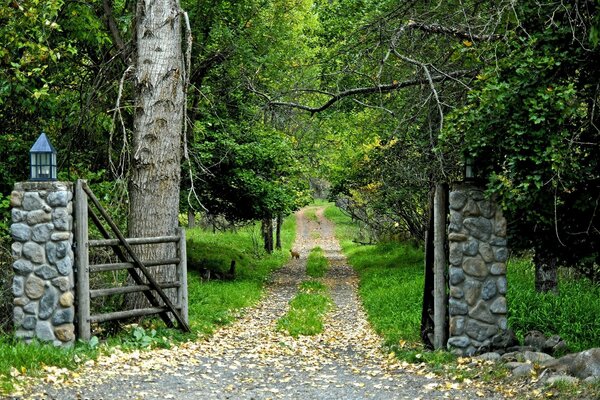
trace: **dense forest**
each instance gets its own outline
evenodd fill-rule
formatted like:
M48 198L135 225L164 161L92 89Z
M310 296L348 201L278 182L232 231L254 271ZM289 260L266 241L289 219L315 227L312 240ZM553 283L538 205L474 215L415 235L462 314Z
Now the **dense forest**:
M596 1L478 1L302 0L170 1L178 12L166 15L166 22L179 24L175 45L159 50L174 57L167 81L181 96L174 101L183 111L156 116L158 131L145 131L144 86L156 88L158 83L145 81L146 39L162 27L151 25L149 11L129 0L95 0L84 2L65 0L11 0L0 8L0 152L0 232L3 257L10 258L10 193L15 182L28 179L28 151L39 134L44 131L58 150L60 180L87 179L124 227L128 222L130 233L144 233L147 228L140 221L139 212L160 203L170 214L154 226L172 228L184 214L220 229L261 220L264 225L307 204L313 193L329 196L365 226L365 242L398 238L422 241L433 186L462 180L464 161L473 162L479 183L500 202L508 219L513 251L533 251L537 270L553 270L560 265L571 266L597 281L600 258L600 132L598 114L600 4ZM150 195L159 193L148 185L157 175L172 183L169 200L162 204ZM162 149L168 159L152 157ZM274 234L265 228L266 239Z

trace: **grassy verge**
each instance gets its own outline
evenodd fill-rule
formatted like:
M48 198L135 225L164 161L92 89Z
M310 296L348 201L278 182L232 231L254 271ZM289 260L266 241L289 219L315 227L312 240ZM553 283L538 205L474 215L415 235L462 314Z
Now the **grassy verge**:
M277 325L278 329L286 332L293 337L297 337L300 335L314 335L323 332L323 322L324 316L331 307L331 303L326 286L318 281L306 281L301 284L298 294L290 302L290 308L286 314L278 320Z
M324 276L327 270L328 266L328 261L324 255L324 251L319 247L314 247L311 251L307 259L306 271L307 275L313 278L319 278Z
M153 320L145 320L141 325L133 325L113 336L103 338L102 345L94 337L91 343L77 343L72 349L61 349L48 345L37 344L27 345L8 336L0 336L0 395L9 394L15 390L16 379L22 375L34 376L42 372L46 366L74 369L82 362L92 359L116 346L126 350L162 347L169 347L171 343L195 339L199 335L211 334L218 326L231 322L242 308L252 305L260 299L264 285L270 273L285 263L289 258L288 250L294 240L295 230L295 217L285 219L282 229L282 239L284 250L268 255L261 250L260 235L255 227L243 228L234 233L230 232L211 233L197 229L187 230L187 243L189 263L188 278L189 318L193 333L184 334L176 330L166 329L161 321ZM213 270L226 271L229 267L231 260L236 260L236 270L235 279L231 281L203 281L199 269L206 268Z
M566 341L571 352L575 352L600 346L600 287L585 279L576 279L564 274L559 279L559 295L536 293L534 287L534 265L529 259L511 259L507 267L508 292L507 296L509 315L509 325L521 339L528 331L538 330L547 335L558 334Z

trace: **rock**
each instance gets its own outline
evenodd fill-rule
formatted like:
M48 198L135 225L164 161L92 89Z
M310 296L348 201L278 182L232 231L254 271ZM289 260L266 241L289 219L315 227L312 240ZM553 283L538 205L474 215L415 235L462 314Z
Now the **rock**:
M60 231L71 231L72 225L72 218L69 214L65 208L56 208L52 214L52 220L56 229Z
M452 233L459 233L463 234L462 229L463 231L463 217L461 213L452 210L450 211L449 232Z
M600 348L594 348L576 354L568 370L569 374L581 379L585 379L591 376L597 377L600 376Z
M466 204L467 198L466 194L462 191L452 191L449 195L449 205L452 210L460 211L464 206Z
M463 253L461 244L456 242L451 242L449 248L449 263L452 265L459 266L462 261L462 259Z
M456 299L460 299L464 297L464 290L457 286L451 285L450 290L450 296L456 298Z
M64 292L72 288L71 280L67 277L60 277L52 280L52 284L63 292Z
M465 302L458 300L454 298L450 298L449 301L449 314L452 315L466 315L468 311L468 306Z
M38 302L36 301L32 301L23 307L23 309L25 312L25 313L33 315L37 315L38 307Z
M40 319L44 320L50 318L54 312L57 306L58 300L58 295L55 288L50 285L45 291L44 296L40 299L39 304L39 308L38 315Z
M32 242L26 242L23 246L23 255L33 262L40 264L44 263L45 259L45 252L43 247L36 243Z
M481 298L484 300L489 300L495 297L497 293L497 289L496 280L494 279L487 279L483 285L481 292Z
M506 277L502 276L501 276L497 279L496 284L497 282L498 291L500 294L505 295L507 292L507 281Z
M34 329L35 329L37 321L36 317L32 315L27 315L23 320L21 326L24 329L29 329L27 330Z
M63 325L56 327L55 327L54 331L56 338L63 342L67 342L71 341L75 339L74 330L74 326L71 324L65 324L67 325Z
M60 325L68 323L72 323L74 319L74 308L72 307L68 307L70 308L60 309L55 312L54 316L52 318L52 323L57 326Z
M10 206L13 208L22 206L23 199L23 195L24 193L20 191L12 191L10 197Z
M494 260L497 262L506 262L508 258L508 251L506 247L494 247Z
M24 311L22 307L14 307L13 310L13 322L15 326L17 328L21 326L25 317L25 315Z
M30 227L26 224L22 223L16 223L11 225L10 229L12 238L17 241L24 242L30 240L31 236L31 231Z
M524 343L526 346L530 346L535 348L539 350L543 349L547 339L543 333L539 331L534 330L526 333L524 339Z
M448 236L449 241L452 242L463 242L467 240L468 238L466 235L458 233L450 233Z
M532 363L539 364L547 361L553 359L553 357L545 353L541 352L524 351L520 356L524 359L522 360L528 361Z
M54 243L56 242L48 242L46 245L46 251L47 257L50 262L55 264L61 259L68 255L70 246L69 242L65 241Z
M14 208L11 211L11 219L12 223L17 223L26 221L26 218L29 212Z
M503 246L507 246L507 240L504 238L494 237L489 243L490 245L498 247Z
M530 376L533 374L534 370L533 366L531 364L523 363L518 363L522 365L520 365L513 369L512 373L514 377L525 377Z
M518 340L515 334L512 330L505 330L496 335L492 339L492 348L497 349L506 349L510 347L514 346L518 344Z
M53 192L49 193L47 197L47 201L50 206L57 207L66 207L70 201L71 193L66 191L56 191L58 192Z
M13 301L13 305L18 306L22 306L20 307L27 305L30 301L27 297L23 296L24 297L16 297Z
M497 320L497 324L500 329L505 331L506 330L508 329L508 322L506 316L502 316ZM518 342L514 344L518 344Z
M502 238L506 237L507 227L506 219L503 216L501 211L497 210L494 221L494 233L497 237L501 237Z
M27 211L30 211L43 209L44 206L47 206L45 202L41 198L37 192L26 192L23 197L22 208Z
M463 251L465 255L470 256L475 256L478 254L480 247L479 243L477 240L470 238L467 242L463 244Z
M479 247L479 253L485 262L492 262L494 259L494 254L492 248L489 244L485 243L481 243Z
M562 339L559 335L554 335L547 339L543 346L542 350L550 354L554 354L564 352L567 350L567 344Z
M21 276L15 276L14 278L13 276L12 287L12 292L13 296L18 297L24 295L25 277Z
M579 379L575 377L566 375L557 375L549 377L546 381L546 384L551 385L558 383L576 384L579 383Z
M451 316L450 319L450 324L449 329L451 337L452 336L459 336L463 334L464 333L465 325L465 318L461 317Z
M480 189L474 189L469 192L470 197L474 200L477 201L483 200L485 197L483 193Z
M44 293L45 285L45 281L34 275L30 275L25 284L25 292L28 297L29 298L34 300L40 298Z
M477 217L480 215L480 211L478 206L476 202L471 199L469 199L464 207L462 212L465 217L469 217L469 216L473 217Z
M54 278L58 276L58 272L55 267L53 267L47 264L43 264L35 269L35 274L42 278L46 280L49 280Z
M58 270L61 275L66 276L70 274L72 270L73 262L73 260L69 257L65 257L57 262L56 265Z
M449 270L449 280L452 285L457 285L464 281L465 280L465 276L463 270L460 268L454 267L450 267Z
M74 297L73 293L69 291L62 294L59 299L59 304L63 307L71 307L74 303Z
M499 353L495 352L488 352L475 357L478 359L486 361L498 361L501 359L501 355Z
M17 339L28 340L33 338L34 336L34 331L30 330L26 330L20 329L15 332L15 336Z
M589 377L584 379L584 381L586 384L595 385L600 383L600 377L597 377L591 376Z
M490 311L495 314L506 314L507 312L507 305L506 298L504 297L498 297L492 304L490 307Z
M504 263L493 263L490 269L490 273L493 275L505 275L506 273L506 264Z
M19 259L13 263L13 269L17 274L22 275L26 275L33 271L34 268L32 263L30 261L23 259Z
M11 251L13 259L17 260L18 259L22 257L22 252L23 244L19 242L13 242L11 245Z
M44 243L50 240L51 233L53 233L54 225L50 223L46 224L39 224L35 226L32 230L31 240L32 240L38 243Z
M52 233L51 238L51 240L56 241L67 241L71 240L71 232L63 231L65 232L56 232Z
M479 240L483 241L487 241L490 239L492 232L492 225L489 219L480 217L476 218L471 217L464 219L464 225L469 231L471 235Z
M464 272L472 276L477 277L486 277L488 274L488 269L485 262L479 257L469 257L464 259L463 264L462 264Z
M498 328L494 325L487 324L476 320L470 319L467 323L466 327L466 331L467 335L476 340L482 342L486 340L491 338L498 333Z
M37 338L43 341L51 341L55 340L54 331L52 325L47 321L37 321L35 332Z
M494 217L495 213L495 210L494 203L488 200L483 200L478 202L478 206L482 216L486 218L490 218Z
M41 210L36 210L28 212L27 217L27 223L32 226L37 224L46 223L51 221L52 217L51 213L45 211L40 209Z
M467 347L470 343L470 339L468 337L464 336L458 336L456 337L451 337L448 341L448 346L455 347L463 348Z
M468 314L471 318L490 324L494 324L496 322L496 318L492 315L485 301L479 301L477 304ZM491 336L488 336L484 338L485 340ZM497 332L497 327L496 330Z
M471 278L467 278L463 286L465 294L465 300L468 304L472 306L476 304L480 300L481 294L482 284L478 281Z

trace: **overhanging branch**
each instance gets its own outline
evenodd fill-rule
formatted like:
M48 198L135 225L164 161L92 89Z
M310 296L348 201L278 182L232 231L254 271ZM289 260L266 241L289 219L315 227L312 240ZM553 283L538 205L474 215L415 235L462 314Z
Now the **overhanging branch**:
M386 93L408 87L422 85L429 85L433 82L441 82L447 79L464 77L473 75L475 71L469 70L462 70L444 74L434 75L429 78L414 79L369 87L362 87L350 89L334 94L330 94L331 98L320 106L314 107L294 102L273 101L271 100L268 101L268 106L275 106L295 108L309 112L313 114L324 111L340 100L344 98L356 95L361 95L379 93ZM261 96L266 97L263 93Z
M409 23L403 26L400 30L413 29L429 33L440 34L473 41L487 41L498 40L502 38L502 36L497 34L476 34L453 27L447 27L437 24L427 24L411 21Z

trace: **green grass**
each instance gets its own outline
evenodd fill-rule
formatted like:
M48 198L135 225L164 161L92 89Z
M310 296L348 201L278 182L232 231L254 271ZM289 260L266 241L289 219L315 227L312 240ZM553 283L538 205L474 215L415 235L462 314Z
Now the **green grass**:
M292 337L315 335L323 331L323 320L326 313L331 307L332 302L328 294L326 286L317 281L305 281L300 286L299 293L290 302L290 308L286 314L277 321L277 329L285 331Z
M318 217L316 216L316 212L317 208L315 207L309 207L305 210L304 215L307 220L314 221L318 221Z
M319 247L314 247L311 251L307 259L306 271L307 275L313 278L319 278L324 276L327 270L328 266L328 261L324 255L324 251Z
M585 279L575 279L567 275L559 276L559 295L536 293L534 287L534 265L529 259L511 259L507 267L508 291L507 296L509 316L509 325L521 339L529 330L538 330L547 335L558 334L568 343L570 353L600 346L600 287Z
M419 335L423 289L423 253L421 249L408 244L396 243L382 243L375 245L359 245L352 241L358 231L352 221L335 206L329 206L325 212L325 216L336 224L336 235L349 262L359 274L360 280L359 292L371 324L377 333L383 337L385 345L394 346L401 342L417 342L421 339Z
M239 313L240 309L255 304L263 295L263 287L271 272L284 264L289 258L288 250L294 240L295 228L295 217L285 218L282 228L282 239L283 251L276 251L271 255L266 254L256 246L259 229L252 226L234 232L219 232L215 234L198 229L188 230L188 257L194 267L201 267L224 272L229 269L231 260L236 260L236 275L234 281L213 281L203 282L200 273L189 267L188 276L189 318L192 329L204 334L211 334L218 326L231 322Z

